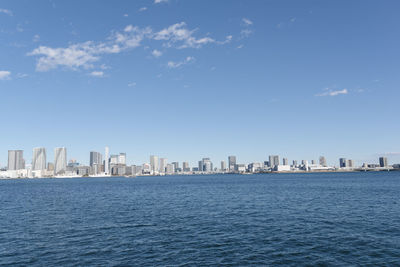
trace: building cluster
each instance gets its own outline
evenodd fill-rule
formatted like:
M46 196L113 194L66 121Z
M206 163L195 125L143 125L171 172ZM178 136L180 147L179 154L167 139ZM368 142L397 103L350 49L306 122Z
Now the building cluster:
M228 173L254 173L277 172L328 171L350 171L389 170L395 168L400 168L398 165L389 166L386 157L379 157L379 164L369 164L365 163L360 167L356 167L353 160L344 158L339 158L339 167L329 166L324 156L320 156L318 162L315 160L301 160L300 162L293 160L291 165L286 157L281 159L278 155L270 155L267 161L259 162L254 162L247 164L238 163L236 156L229 156L227 161L221 161L219 168L214 165L210 158L203 158L199 161L197 166L191 167L187 161L180 163L176 161L169 163L167 158L160 158L154 155L150 156L149 162L139 165L128 165L126 153L110 154L107 146L103 154L92 150L89 155L89 165L83 165L72 159L67 162L67 149L64 147L58 147L54 149L54 162L47 162L46 149L42 147L33 148L32 160L31 164L26 164L23 154L23 150L9 150L7 168L0 169L0 178L63 177L100 176L131 176L154 175L193 174Z

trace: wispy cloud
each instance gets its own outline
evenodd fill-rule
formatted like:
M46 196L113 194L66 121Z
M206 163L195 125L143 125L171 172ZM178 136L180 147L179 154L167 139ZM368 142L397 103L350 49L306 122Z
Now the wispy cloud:
M0 13L7 14L5 15L13 16L13 15L12 11L8 10L9 9L4 9L0 8Z
M136 82L130 82L129 84L128 82L128 87L135 87L136 86Z
M156 49L155 48L152 52L152 55L155 57L160 57L162 54L162 52Z
M11 73L10 71L6 71L2 70L4 71L0 71L0 80L5 80L10 78Z
M89 69L94 67L95 62L99 61L102 55L109 54L115 54L141 46L144 40L161 42L164 47L169 48L173 47L178 49L189 48L200 48L207 44L213 44L222 45L231 42L233 36L229 35L222 41L218 41L208 36L196 37L194 34L196 30L189 30L184 22L174 24L159 31L154 32L151 27L142 28L132 25L128 25L121 31L117 31L108 37L106 41L100 42L89 41L82 43L72 44L67 47L60 47L56 48L45 46L40 46L26 55L30 56L34 56L38 57L36 67L36 71L47 71L61 67L65 67L69 69L76 70L80 68ZM152 55L158 57L162 55L162 51L153 50Z
M254 23L250 20L246 18L242 18L242 22L246 25L248 26L253 24Z
M102 71L94 71L90 73L90 76L97 77L104 77L104 72Z
M32 40L34 41L32 42L36 42L40 41L40 37L37 33L36 36L35 34Z
M142 12L147 10L147 7L143 7L141 8L137 11Z
M325 88L324 90L325 91L321 93L316 95L317 96L335 96L348 94L348 90L347 89L337 90L333 90L329 88Z
M154 0L154 4L156 4L165 3L169 1L167 0Z
M168 68L177 68L183 65L185 65L189 63L194 61L195 60L194 57L189 56L185 58L185 60L177 62L171 61L170 60L167 64Z

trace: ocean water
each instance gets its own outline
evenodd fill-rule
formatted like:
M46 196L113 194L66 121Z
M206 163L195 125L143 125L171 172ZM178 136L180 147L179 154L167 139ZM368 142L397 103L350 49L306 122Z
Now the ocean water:
M302 265L379 265L400 266L400 172L383 172L377 173L276 174L254 175L222 175L115 178L44 179L0 180L0 265L21 266L189 266Z

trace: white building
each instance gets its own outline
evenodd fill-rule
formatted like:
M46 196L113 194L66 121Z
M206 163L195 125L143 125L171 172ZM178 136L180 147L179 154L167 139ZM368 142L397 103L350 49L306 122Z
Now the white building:
M54 159L54 174L56 175L61 174L65 174L67 165L67 152L65 147L58 147L60 148L55 148L54 153L55 158Z
M166 159L168 158L160 158L159 163L160 163L159 166L159 172L161 173L165 173L167 165L168 160Z
M40 170L45 170L46 168L46 149L42 147L38 147L33 149L32 165L32 169L33 171Z
M150 161L151 169L152 173L155 174L159 172L159 165L158 156L151 155L150 157Z
M21 150L9 150L8 153L8 170L20 170L25 168L25 162L23 158L23 151Z

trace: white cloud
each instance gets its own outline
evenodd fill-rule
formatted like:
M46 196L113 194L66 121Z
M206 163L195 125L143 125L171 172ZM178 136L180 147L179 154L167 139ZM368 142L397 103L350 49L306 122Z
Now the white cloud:
M242 29L240 33L241 37L242 38L246 38L250 36L253 32L252 30L248 29L243 29L243 31Z
M90 73L90 76L97 77L104 77L104 72L102 71L94 71Z
M169 1L167 0L154 0L154 4L156 4L165 3Z
M189 56L185 58L185 60L179 62L169 61L167 64L168 68L177 68L181 66L189 63L194 61L195 60L194 57Z
M246 18L243 18L242 21L244 24L248 26L253 24L254 23L250 20Z
M12 11L11 11L7 9L1 9L0 7L0 13L7 14L5 15L13 16L13 15Z
M161 41L164 47L174 47L179 49L186 48L201 48L203 45L213 43L221 45L231 42L233 36L229 35L224 41L217 41L208 36L198 37L193 36L196 30L189 30L186 26L186 22L181 22L170 26L157 32L153 32L152 28L148 27L142 28L128 24L122 31L115 31L106 41L100 42L89 41L82 43L72 44L66 47L62 47L54 48L46 46L40 46L26 55L37 56L36 71L48 71L60 67L65 67L73 70L77 70L81 68L89 69L94 67L94 63L100 60L102 55L109 54L115 54L141 46L144 40L155 41ZM162 55L162 51L153 50L153 56L158 57Z
M199 48L203 45L210 43L215 43L216 41L209 37L205 37L197 38L193 37L194 30L190 30L186 28L186 22L180 22L182 23L177 23L166 28L160 31L155 33L153 38L156 40L166 41L165 46L170 47L176 44L178 48Z
M130 82L132 83L128 83L128 87L135 87L136 86L136 82Z
M244 47L244 45L242 44L238 46L235 48L240 49Z
M33 41L33 42L37 42L40 41L40 37L37 33L35 36L34 34Z
M160 57L162 54L162 52L156 49L155 48L152 52L152 55L155 57Z
M0 80L5 80L10 78L11 72L9 71L0 71Z
M339 90L335 90L335 91L328 88L325 88L325 92L315 95L318 96L335 96L343 94L343 95L348 94L348 90L347 89Z
M126 17L130 16L127 14L122 15L125 17Z
M139 12L142 12L147 10L147 7L143 7L139 9Z
M294 17L290 19L290 22L293 23L295 22L297 18L295 17Z

